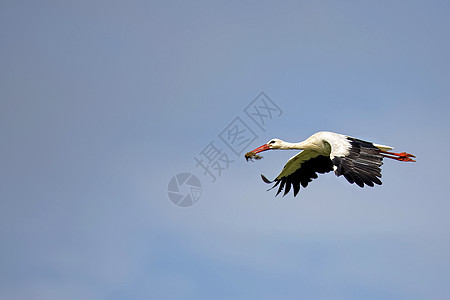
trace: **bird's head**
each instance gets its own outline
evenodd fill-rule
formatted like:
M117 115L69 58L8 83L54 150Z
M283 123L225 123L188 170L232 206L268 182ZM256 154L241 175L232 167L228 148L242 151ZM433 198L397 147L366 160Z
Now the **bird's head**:
M269 149L283 149L284 143L282 140L275 138L273 139L272 139L265 145L268 145Z
M258 154L256 154L267 150L276 149L289 149L288 144L279 139L275 138L274 138L265 144L257 148L252 151L246 153L245 156L246 160L260 159L263 157Z
M270 140L270 141L263 145L250 152L252 152L256 154L267 150L276 149L284 149L284 143L282 140L275 138L273 139Z

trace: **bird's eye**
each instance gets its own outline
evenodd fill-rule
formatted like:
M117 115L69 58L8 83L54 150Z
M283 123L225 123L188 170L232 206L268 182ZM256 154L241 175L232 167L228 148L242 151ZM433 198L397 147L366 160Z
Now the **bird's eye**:
M272 141L269 142L269 144L274 144L276 142L272 140Z

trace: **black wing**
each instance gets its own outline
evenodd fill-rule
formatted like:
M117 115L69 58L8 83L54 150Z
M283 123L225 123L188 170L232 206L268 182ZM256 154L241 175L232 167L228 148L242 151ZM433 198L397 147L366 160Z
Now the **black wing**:
M283 196L287 194L292 186L294 193L294 198L300 190L300 185L306 188L309 182L318 177L317 173L326 173L333 170L333 164L329 156L324 156L312 151L304 150L289 160L284 167L281 173L272 181L268 180L263 174L261 176L264 182L269 183L277 182L271 189L279 185L279 187L276 196L284 189L285 190Z
M359 187L364 187L364 184L373 187L374 183L380 185L382 184L381 179L381 168L383 157L380 153L380 149L374 146L372 143L353 138L347 137L347 139L350 143L349 154L342 156L336 156L331 160L335 166L335 174L338 176L343 175L351 184L356 183Z

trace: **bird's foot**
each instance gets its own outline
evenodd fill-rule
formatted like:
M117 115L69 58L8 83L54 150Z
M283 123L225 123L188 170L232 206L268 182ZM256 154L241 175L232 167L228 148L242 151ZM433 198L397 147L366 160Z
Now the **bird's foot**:
M401 161L405 161L414 162L416 161L412 159L412 157L415 158L415 156L411 154L404 152L400 153L396 153L384 151L381 151L382 155L382 156L393 159Z

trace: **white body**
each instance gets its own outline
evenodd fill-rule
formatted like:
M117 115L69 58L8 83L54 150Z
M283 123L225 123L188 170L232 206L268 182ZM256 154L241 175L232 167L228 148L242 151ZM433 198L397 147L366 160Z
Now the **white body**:
M348 140L349 136L341 134L326 131L322 131L314 134L304 141L303 142L295 143L284 142L284 141L277 139L272 139L278 142L273 148L276 149L289 149L308 150L312 150L319 153L323 155L330 155L331 157L338 156L343 156L347 155L351 146ZM386 151L392 150L393 147L382 145L376 144L372 144L381 150ZM270 143L272 140L268 142Z

